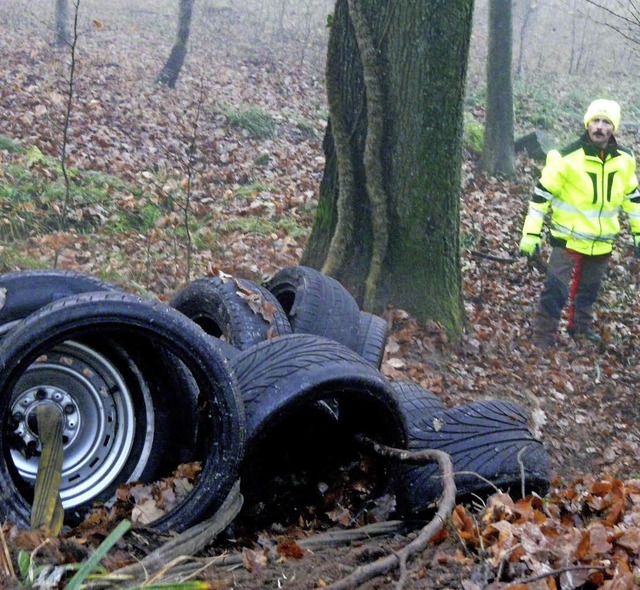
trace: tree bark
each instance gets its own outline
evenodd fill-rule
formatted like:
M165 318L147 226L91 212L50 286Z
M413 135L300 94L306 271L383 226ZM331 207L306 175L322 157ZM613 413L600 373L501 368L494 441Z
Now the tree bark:
M68 20L68 0L56 0L55 17L55 44L60 47L70 45L71 41L69 33Z
M423 320L428 318L441 323L454 339L461 335L463 315L459 243L459 217L461 149L464 88L473 6L473 0L394 1L372 0L337 0L330 36L327 63L327 89L330 117L324 144L326 160L315 223L301 263L322 269L342 282L368 311L379 311L390 305L403 309Z
M487 66L487 97L485 133L481 165L482 169L491 174L511 177L515 177L514 123L512 77L512 0L489 0L489 42Z
M157 83L166 85L170 88L175 88L176 83L178 78L186 56L189 39L194 0L180 0L179 7L178 28L175 42L169 57L156 81Z

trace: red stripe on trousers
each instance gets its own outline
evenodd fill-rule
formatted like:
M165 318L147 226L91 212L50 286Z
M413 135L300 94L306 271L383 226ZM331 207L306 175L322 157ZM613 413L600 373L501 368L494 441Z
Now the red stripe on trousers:
M574 325L575 310L574 301L580 284L582 272L582 264L583 256L581 253L568 249L565 251L574 259L575 263L569 287L568 325L568 328L572 329Z

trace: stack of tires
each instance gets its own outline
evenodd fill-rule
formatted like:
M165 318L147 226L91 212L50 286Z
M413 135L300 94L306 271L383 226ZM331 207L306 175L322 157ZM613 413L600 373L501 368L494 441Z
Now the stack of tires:
M63 435L64 453L61 494L67 520L79 520L93 501L109 497L122 482L151 481L167 474L180 463L199 461L203 468L195 486L178 506L150 525L159 530L184 530L218 508L239 476L246 497L260 489L264 463L284 455L283 448L299 450L298 460L321 463L332 453L338 457L358 433L390 446L412 449L437 448L451 453L460 495L483 493L493 485L518 493L545 492L549 482L550 462L540 442L529 433L525 411L511 402L489 401L448 409L432 394L412 382L391 382L380 372L387 336L387 325L384 319L361 310L351 295L335 280L303 265L282 269L265 286L229 276L200 278L176 293L168 305L127 294L93 277L62 271L24 271L0 276L0 419L0 516L23 525L28 524L40 449L34 410L42 403L57 406L64 417ZM429 510L441 491L436 465L391 465L380 459L378 492L394 490L399 515L417 515ZM316 451L304 447L314 441Z

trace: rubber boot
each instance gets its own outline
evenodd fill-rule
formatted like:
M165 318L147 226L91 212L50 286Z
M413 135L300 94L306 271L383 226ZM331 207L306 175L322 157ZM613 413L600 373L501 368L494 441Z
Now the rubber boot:
M567 327L569 333L575 340L586 340L594 343L598 343L602 342L602 337L592 329L593 315L591 307L581 308L575 308L575 325Z
M571 336L576 340L586 340L598 344L602 342L602 337L598 333L594 331L590 328L584 328L586 329L576 330L570 332Z
M551 316L541 308L538 307L535 314L533 322L533 341L534 345L540 348L549 348L555 345L559 322L560 318L558 318Z

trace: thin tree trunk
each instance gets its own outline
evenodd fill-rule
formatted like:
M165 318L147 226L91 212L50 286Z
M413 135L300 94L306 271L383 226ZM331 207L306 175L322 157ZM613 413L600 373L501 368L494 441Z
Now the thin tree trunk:
M524 67L524 50L526 46L526 36L530 18L534 11L536 6L533 1L527 0L523 17L520 29L520 34L518 55L516 72L518 76L522 75Z
M487 66L487 99L485 133L481 167L488 173L511 177L515 176L514 123L512 77L512 29L511 0L489 0L489 44Z
M55 44L60 47L70 45L71 41L69 33L68 22L68 0L56 0L55 19Z
M176 83L185 59L188 45L194 0L180 0L179 9L178 29L176 39L170 55L157 79L157 83L166 85L170 88L175 88Z

